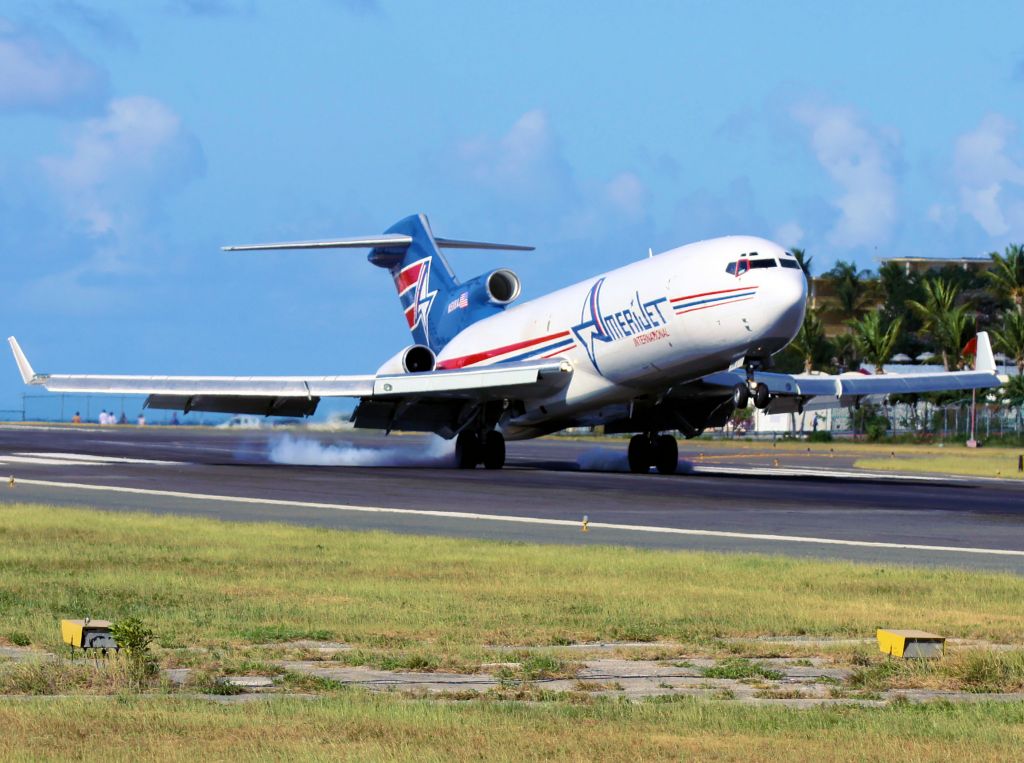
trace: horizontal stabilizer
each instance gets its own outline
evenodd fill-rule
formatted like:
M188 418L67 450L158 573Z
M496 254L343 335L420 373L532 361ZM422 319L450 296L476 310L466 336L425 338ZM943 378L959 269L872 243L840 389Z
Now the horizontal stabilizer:
M453 249L497 250L508 251L532 251L536 248L532 246L495 243L470 241L444 238L435 238L435 242L438 247Z
M381 234L376 236L347 238L319 241L305 241L248 245L226 246L221 248L225 251L243 251L276 250L311 249L348 248L365 248L388 247L403 248L409 246L412 242L412 236L397 234Z
M411 236L399 234L381 234L377 236L346 238L318 241L307 241L228 246L222 247L222 251L261 251L346 248L381 248L402 249L408 247L413 241ZM434 238L436 245L440 248L515 251L532 251L535 247L529 246L460 240L454 239Z

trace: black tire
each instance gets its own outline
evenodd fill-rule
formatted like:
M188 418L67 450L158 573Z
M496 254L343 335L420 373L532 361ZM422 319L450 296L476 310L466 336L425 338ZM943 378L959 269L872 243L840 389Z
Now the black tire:
M668 435L661 435L656 438L654 442L654 465L659 474L673 474L677 471L678 465L678 444L674 436Z
M482 460L483 464L486 469L500 469L504 466L506 454L505 441L502 434L493 430L486 433L483 440L483 451Z
M762 383L758 383L754 392L754 404L757 409L764 409L771 403L771 396L768 386Z
M628 456L629 468L632 473L647 473L651 467L652 461L652 451L650 440L644 435L639 434L632 437L629 443L628 452Z
M733 401L735 409L745 409L748 407L750 395L749 390L746 384L738 384L734 386L733 395Z
M481 459L481 446L480 441L476 433L464 431L457 436L455 450L457 467L461 469L474 469Z

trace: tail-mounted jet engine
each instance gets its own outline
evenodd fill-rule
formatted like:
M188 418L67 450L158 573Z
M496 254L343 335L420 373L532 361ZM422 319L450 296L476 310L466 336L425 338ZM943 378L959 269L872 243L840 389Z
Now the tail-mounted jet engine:
M417 373L433 371L436 365L436 357L434 352L429 348L423 345L412 345L402 350L382 365L377 371L378 375L388 374Z
M512 270L501 268L467 281L463 286L466 290L471 304L478 304L482 302L489 302L496 305L508 305L519 297L521 293L521 283L519 278Z

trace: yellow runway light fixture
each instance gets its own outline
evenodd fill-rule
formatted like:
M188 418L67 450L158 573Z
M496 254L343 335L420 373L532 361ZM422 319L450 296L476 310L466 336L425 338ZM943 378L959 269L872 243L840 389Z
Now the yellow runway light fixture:
M61 633L63 642L71 647L71 654L73 659L76 647L87 653L91 650L98 650L101 654L105 655L108 649L119 650L118 645L111 632L111 625L109 621L86 618L81 620L72 620L66 619L61 621Z
M876 634L880 651L891 656L907 659L928 659L943 657L945 637L919 630L900 630L878 629Z

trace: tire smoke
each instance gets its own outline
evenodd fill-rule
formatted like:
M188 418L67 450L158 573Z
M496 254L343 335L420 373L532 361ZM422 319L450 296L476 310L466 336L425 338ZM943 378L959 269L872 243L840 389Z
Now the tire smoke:
M314 439L295 438L289 434L271 444L268 456L270 461L278 464L299 465L375 467L425 467L446 468L455 466L454 440L449 441L435 435L422 443L422 448L394 446L373 447L356 445L345 442L326 444Z

